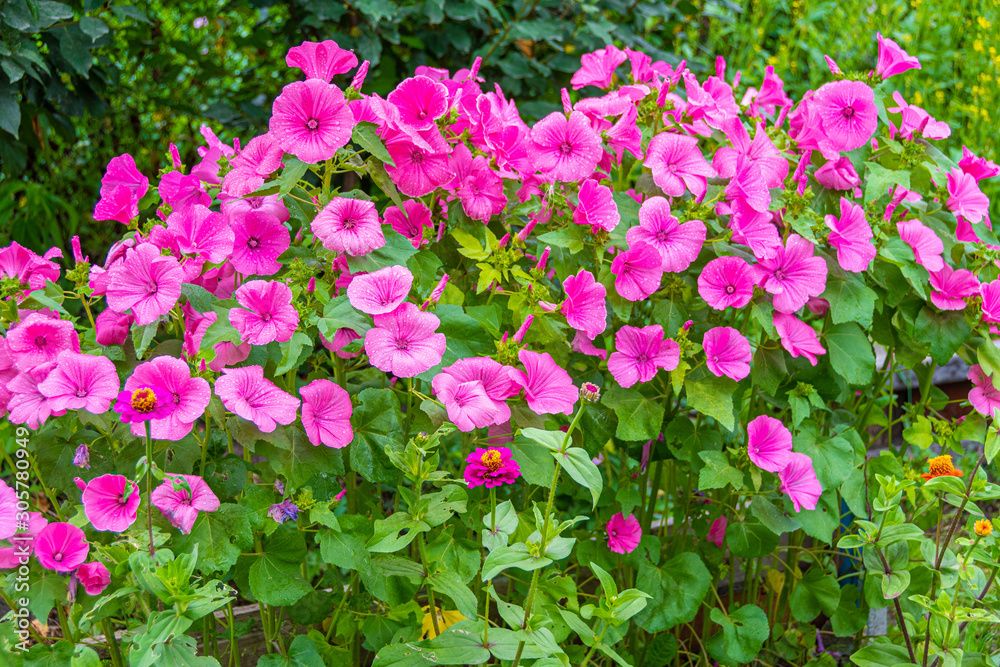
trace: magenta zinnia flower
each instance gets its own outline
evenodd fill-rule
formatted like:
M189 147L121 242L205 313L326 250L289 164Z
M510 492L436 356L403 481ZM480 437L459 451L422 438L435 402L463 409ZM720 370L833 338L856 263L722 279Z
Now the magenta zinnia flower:
M497 407L487 394L483 385L479 380L460 382L451 374L443 372L433 377L432 384L434 392L443 403L447 411L448 419L462 431L468 432L478 428L490 426L496 421Z
M726 376L738 381L749 375L752 355L750 345L746 338L735 329L728 327L717 327L706 332L703 342L707 366L710 372L719 377Z
M914 253L917 263L930 271L940 271L944 265L942 254L944 250L943 242L931 228L924 225L921 221L915 219L900 222L896 225L900 238L910 246Z
M176 258L162 255L154 244L143 243L128 253L123 261L109 270L109 281L106 295L109 306L117 312L122 313L131 309L139 325L149 324L172 309L180 296L183 272Z
M750 460L758 467L769 472L778 473L787 465L791 458L793 441L791 432L778 420L762 414L750 422L747 427L748 439L747 449Z
M283 266L276 259L290 247L290 234L287 228L272 214L263 210L252 210L238 216L233 220L232 227L234 234L233 252L230 261L233 267L243 275L273 275Z
M932 288L931 301L938 308L944 310L963 310L966 305L965 299L978 293L980 289L980 284L978 279L971 271L963 269L955 270L946 263L939 272L929 272L929 280Z
M223 375L215 383L215 391L226 408L243 418L254 423L262 432L268 433L273 432L278 424L287 425L295 421L299 399L278 388L274 383L264 377L263 369L258 365L239 368L227 368L222 371Z
M35 555L41 567L59 572L71 572L86 561L90 546L82 529L68 523L48 523L35 537L33 545Z
M100 562L90 562L79 566L74 574L88 595L93 596L99 595L110 583L110 573L106 566Z
M697 138L669 132L663 132L653 137L649 145L645 165L651 169L655 184L671 197L679 197L689 190L699 202L707 192L707 178L717 176L716 170L706 161L698 145Z
M118 375L113 363L106 357L63 351L58 355L55 366L43 381L38 384L38 391L48 399L49 406L53 414L62 410L76 410L83 409L94 414L104 414L118 394L119 384Z
M798 512L804 509L813 511L823 490L816 476L811 459L807 455L792 452L788 463L779 473L781 491L788 494L793 503L795 511Z
M127 423L135 423L167 418L176 407L166 391L156 386L142 386L132 390L126 389L120 392L113 409L121 415L121 421Z
M102 178L100 192L100 200L95 207L93 216L96 221L114 220L127 224L138 215L138 203L145 196L150 181L138 171L133 157L127 153L112 159L108 164L105 174Z
M606 288L595 280L592 274L583 268L574 276L568 276L563 282L563 287L566 293L566 298L560 306L560 311L566 318L568 324L575 329L582 332L591 340L605 330L607 315L605 298L606 294Z
M711 308L718 310L723 310L728 307L742 308L752 299L754 285L753 270L746 261L737 257L727 256L714 259L707 264L698 277L698 288L699 294Z
M876 130L878 115L874 99L874 92L870 86L860 81L841 80L825 84L818 89L810 101L815 105L827 141L835 151L848 151L858 148L868 142Z
M638 301L647 298L659 289L662 276L662 259L656 248L644 242L637 242L628 250L619 253L612 262L611 270L615 277L615 288L619 295L630 301Z
M348 143L355 123L354 118L340 89L336 86L317 79L310 79L303 82L294 82L285 86L280 95L274 100L269 130L284 151L298 157L301 161L314 164L332 158L337 150Z
M120 475L106 474L91 480L83 490L82 501L86 517L96 530L120 533L124 531L136 521L140 500L139 488L136 483Z
M524 388L528 407L537 414L550 414L561 413L570 415L579 396L579 390L573 383L567 372L559 366L548 353L538 353L523 349L518 352L518 357L526 370L511 369L509 374L512 381Z
M573 223L580 225L589 225L593 233L602 230L610 232L620 223L620 216L616 205L613 199L611 189L606 186L599 184L595 179L587 179L581 186L579 192L579 203L573 214Z
M365 338L365 350L371 362L375 367L400 377L412 377L432 368L440 362L446 348L445 334L435 333L440 323L439 317L431 313L421 312L414 303L405 302L392 312L373 316L374 327L367 332Z
M510 373L514 368L503 365L489 357L473 357L458 360L453 364L442 369L442 373L433 378L432 385L437 394L439 385L447 392L449 387L471 382L481 384L495 411L493 419L488 425L502 425L510 419L511 411L505 400L519 393L521 387L511 379ZM451 380L438 379L443 375L449 376Z
M185 534L189 534L200 511L210 512L218 509L220 505L218 498L201 477L190 475L166 474L164 482L153 491L150 499L153 505L163 513L173 526Z
M844 270L859 273L867 269L877 252L872 240L873 232L865 217L864 210L862 206L842 197L840 201L840 218L829 214L825 218L826 225L831 231L828 239L830 244L837 249L837 261Z
M878 48L878 59L875 72L884 79L911 69L921 69L921 65L918 59L910 55L893 40L885 38L877 32Z
M396 309L408 296L413 280L413 275L405 266L392 265L370 273L356 276L347 288L348 299L353 307L366 314L375 315L388 313Z
M947 174L947 188L949 195L947 206L955 215L960 216L972 223L980 223L989 212L989 198L980 189L975 178L956 167Z
M9 351L17 368L24 371L47 362L54 361L61 351L80 352L79 337L71 321L49 317L41 312L31 312L8 332L6 340Z
M312 231L327 249L346 253L353 256L364 255L385 245L385 239L374 203L364 200L338 197L331 200L317 215L312 223Z
M307 79L315 79L327 82L331 81L335 75L345 73L357 66L358 61L356 56L353 52L340 48L334 40L326 40L321 42L304 42L300 45L289 49L285 59L288 67L301 69Z
M393 230L401 234L410 240L414 248L418 248L424 243L423 234L424 229L433 227L430 210L420 201L407 199L403 203L403 211L395 206L390 207L385 210L383 216L385 222L389 223Z
M302 399L302 423L310 442L315 446L322 444L337 449L345 447L353 440L353 431L350 420L353 410L349 396L345 390L330 380L317 379L302 387L299 392Z
M229 322L239 331L242 341L255 345L265 345L273 341L286 342L290 340L299 323L298 313L292 304L292 292L288 286L277 281L253 280L242 284L235 292L236 299L242 308L234 308L229 311Z
M627 554L635 550L641 540L642 530L639 521L631 514L626 517L619 512L609 520L606 526L606 530L608 537L607 545L612 552L620 554Z
M512 458L511 449L504 447L490 447L486 449L478 448L465 459L468 464L462 474L470 488L483 485L487 488L493 488L508 484L513 484L520 475L520 467L517 461Z
M994 385L992 377L987 376L979 364L975 364L971 367L967 376L974 386L969 392L968 398L974 409L981 414L992 419L995 410L1000 409L1000 391Z
M640 243L645 243L656 249L661 258L661 269L666 272L680 272L686 270L698 256L705 240L707 231L703 221L693 220L680 224L677 218L672 215L669 201L662 197L653 197L642 203L638 215L639 225L631 227L626 234L626 239L630 246Z
M792 313L803 307L810 297L822 294L825 289L828 269L825 261L820 257L813 256L813 244L796 234L791 234L788 238L785 246L777 248L774 257L760 259L754 269L761 287L768 292L774 295L773 301L774 309L780 312Z
M671 339L665 339L663 330L658 324L642 327L623 326L616 332L615 343L616 351L608 358L608 369L619 384L623 387L630 387L637 382L649 382L661 368L668 371L674 370L679 363L680 349L677 343Z
M190 368L187 363L180 359L168 356L159 356L137 366L130 377L125 381L125 391L133 392L144 387L157 387L164 396L162 400L168 406L172 406L166 417L154 418L149 425L152 439L176 441L180 440L190 433L195 422L203 416L211 398L211 391L207 379L196 377L191 377ZM139 436L144 435L144 424L133 421L131 428L133 434Z
M827 352L819 342L815 330L809 325L790 314L775 312L773 316L773 323L780 338L783 347L794 357L804 356L814 366L818 365L816 355L821 355Z
M582 112L573 111L568 120L563 113L554 112L537 122L531 130L531 145L530 150L534 159L535 168L547 178L554 181L569 182L579 181L591 175L603 155L600 138L592 128L587 118Z

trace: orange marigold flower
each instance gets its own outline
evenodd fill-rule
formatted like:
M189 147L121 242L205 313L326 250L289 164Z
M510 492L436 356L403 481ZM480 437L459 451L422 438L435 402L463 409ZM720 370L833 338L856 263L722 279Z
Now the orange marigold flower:
M929 460L929 473L924 473L921 475L925 481L942 476L951 476L960 477L964 475L963 471L955 469L952 462L952 457L949 455L941 455L943 456L934 457Z
M975 521L974 528L975 533L980 537L986 537L992 534L993 528L991 522L985 519Z

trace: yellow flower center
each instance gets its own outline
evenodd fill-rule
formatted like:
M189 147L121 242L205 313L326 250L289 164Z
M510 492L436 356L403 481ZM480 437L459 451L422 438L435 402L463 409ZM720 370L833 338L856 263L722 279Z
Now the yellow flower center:
M953 475L956 471L953 465L951 455L943 455L929 459L929 469L931 474L936 475Z
M130 402L132 408L138 412L143 413L148 413L154 411L157 406L157 399L155 393L151 388L145 387L133 391Z
M981 537L986 537L992 534L992 524L987 519L975 521L974 528L976 534Z
M502 462L501 456L499 452L490 448L487 452L482 455L481 460L483 464L488 468L491 473L497 472L501 466Z

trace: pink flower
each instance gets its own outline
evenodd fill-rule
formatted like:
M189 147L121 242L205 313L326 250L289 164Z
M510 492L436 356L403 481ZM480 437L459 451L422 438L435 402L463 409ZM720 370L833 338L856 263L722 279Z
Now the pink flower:
M825 261L820 257L813 256L813 247L810 242L796 234L791 234L788 238L785 246L777 248L774 257L761 259L754 269L759 283L763 289L774 295L773 301L774 309L780 312L792 313L804 306L810 296L819 296L825 289L828 268Z
M159 356L137 366L124 385L125 390L134 391L143 387L157 387L165 395L163 401L172 408L166 417L152 420L150 424L151 438L159 440L179 441L190 433L195 422L204 415L211 398L211 391L207 379L196 377L191 377L190 368L183 360L169 356ZM131 428L133 434L139 436L144 435L144 425L133 421Z
M742 308L749 303L753 296L754 281L752 268L746 261L737 257L728 256L712 259L703 269L698 278L698 288L699 294L711 308L718 310L723 310L728 307Z
M467 465L462 474L470 489L481 485L487 488L493 488L508 484L513 484L520 475L520 467L517 461L512 458L511 450L506 447L495 447L491 446L486 449L478 448L466 458Z
M714 520L709 529L707 536L707 540L715 544L721 548L723 544L728 523L727 517L721 516Z
M956 270L945 263L940 271L929 273L929 280L932 288L931 301L938 308L942 310L963 310L966 306L965 298L972 296L979 293L980 285L978 278L970 271L963 269Z
M640 225L631 227L626 234L626 239L630 246L640 243L645 243L656 249L660 256L662 270L666 272L680 272L686 270L698 256L706 237L706 227L701 220L692 220L679 225L677 218L672 215L669 201L662 197L652 197L641 204L638 217Z
M976 364L971 367L968 374L968 378L975 386L969 391L968 398L974 409L981 414L987 417L992 418L996 409L1000 408L1000 391L994 386L992 377L986 375L980 365ZM989 342L984 344L993 344Z
M788 464L791 458L793 443L792 434L779 420L762 414L750 422L747 427L748 439L747 451L750 459L757 467L769 472L778 473Z
M26 424L29 428L36 429L45 423L49 416L60 416L65 414L65 410L53 410L51 400L42 394L37 385L45 379L57 363L53 361L34 367L27 371L21 372L7 381L6 388L11 395L7 404L8 413L8 420L15 424Z
M171 213L167 219L167 229L172 232L178 247L183 254L198 254L211 263L221 263L233 252L234 233L222 214L212 211L202 204L196 204L190 207Z
M312 231L327 249L346 253L353 256L364 255L385 245L385 240L377 212L373 203L365 200L338 197L331 200L317 215L312 223Z
M183 534L189 534L197 518L199 511L211 512L219 509L220 503L217 497L201 477L190 475L167 474L163 483L152 491L150 500L155 507L160 510L175 528L179 528Z
M979 157L970 151L967 147L963 146L963 155L958 164L964 173L971 175L977 182L1000 175L1000 166L985 158Z
M80 352L79 337L71 321L51 318L39 312L31 312L8 332L6 341L15 366L23 371L47 362L54 361L61 351Z
M814 104L827 142L834 151L850 151L867 143L876 130L878 117L872 88L861 81L841 80L827 83L820 87L810 101Z
M84 588L87 595L96 596L100 594L110 583L110 573L106 566L100 562L90 562L79 566L74 574Z
M472 156L468 148L463 144L459 144L452 152L452 162L455 175L451 185L464 210L469 217L487 223L493 215L501 213L506 206L507 202L502 179L493 171L487 158L483 156Z
M947 188L949 195L946 206L954 213L973 223L980 223L989 211L989 198L980 189L975 178L954 167L947 175Z
M348 144L355 122L341 91L337 86L317 79L310 79L303 82L294 82L285 86L280 95L274 100L269 129L283 151L298 157L301 161L314 164L332 158L338 149Z
M568 324L575 329L586 334L587 338L592 339L605 330L607 316L605 299L606 295L606 288L595 280L592 274L582 268L575 276L568 276L563 282L563 288L566 293L566 298L560 306L560 311L566 318Z
M0 480L0 539L7 539L16 534L19 530L18 513L19 515L18 502L18 493L14 488L10 487L2 480Z
M71 572L86 561L90 546L85 537L83 530L69 523L48 523L35 537L33 546L35 555L40 565L45 568L59 572Z
M640 328L629 326L623 326L616 332L615 343L616 351L608 358L608 369L619 384L623 387L630 387L637 382L649 382L661 368L668 371L674 370L679 363L680 353L679 345L671 339L665 339L662 328L658 325L650 325Z
M16 504L16 498L8 504L0 504L0 507L10 507L10 524L16 532L8 537L12 546L0 548L0 569L13 569L29 563L29 558L34 551L34 541L37 534L48 524L47 520L38 512L28 512L27 526L22 525L18 530L15 518Z
M607 546L613 553L624 554L633 552L641 541L642 531L639 521L631 514L626 517L619 512L609 520L606 526L606 530L608 537Z
M402 80L393 91L388 94L387 101L398 109L401 122L417 130L426 130L434 127L435 121L443 116L447 112L448 106L448 90L445 85L425 76L417 76Z
M464 384L479 383L492 405L494 415L489 425L498 425L507 422L511 416L511 412L506 402L507 399L518 394L521 388L511 379L510 372L515 369L503 365L489 357L473 357L459 360L444 369L431 381L436 393L440 393L437 387L441 386L445 392L454 391L454 387ZM441 379L444 374L451 379ZM455 424L459 423L449 417Z
M214 345L213 348L215 355L214 359L209 364L209 368L215 372L219 372L226 367L231 366L246 360L249 357L252 347L249 343L242 343L238 345L228 341L224 341Z
M697 200L701 201L707 191L707 178L717 176L716 170L706 161L698 145L697 138L669 132L663 132L653 137L649 145L645 165L651 169L654 181L668 196L677 197L683 195L686 190L690 190Z
M372 315L389 313L397 308L408 296L413 280L413 275L406 267L398 265L392 265L367 274L359 275L353 279L347 289L347 294L351 305L362 312Z
M486 393L484 386L479 380L460 382L451 374L441 372L433 378L432 385L434 392L443 403L447 411L448 419L462 431L468 432L478 428L490 426L495 422L498 412L496 406Z
M49 259L52 255L52 251L47 252L45 257L40 256L15 242L5 248L0 248L0 277L15 278L21 283L29 286L29 292L38 289L44 289L48 280L59 281L60 271L58 265Z
M735 329L728 327L717 327L706 332L703 342L707 366L710 372L719 377L726 376L737 381L741 380L749 375L752 355L750 345L746 338Z
M352 329L348 328L338 328L335 333L332 340L327 340L321 331L319 335L321 344L328 350L336 353L339 358L346 359L356 357L359 353L344 352L343 348L355 340L362 337Z
M835 160L828 161L814 173L816 180L824 187L835 190L852 190L860 185L861 180L849 158L841 157Z
M273 215L262 210L254 210L237 217L232 224L234 235L234 248L230 262L236 270L245 275L271 275L277 272L283 265L276 259L291 246L290 234L287 228Z
M573 111L568 120L563 113L554 112L537 122L531 130L531 151L536 169L544 174L550 180L565 182L579 181L591 175L603 155L600 138L591 127L587 118L582 112Z
M430 211L421 201L408 199L403 202L404 209L402 210L395 206L387 208L384 212L384 221L389 223L394 230L410 240L415 248L419 248L424 243L423 232L424 228L433 228Z
M898 222L896 226L900 236L913 250L917 263L924 267L929 271L940 271L944 265L942 254L944 250L943 243L933 230L916 219Z
M136 521L140 500L140 494L137 484L120 475L105 474L91 480L83 490L82 500L85 515L97 531L123 532Z
M657 249L645 242L637 242L628 250L619 253L612 262L611 271L616 276L615 287L619 295L630 301L637 301L647 298L659 289L662 276L662 259Z
M340 48L334 40L326 40L321 42L304 42L300 45L289 49L285 59L288 67L301 69L307 79L316 79L329 83L335 75L344 73L354 68L358 63L357 57L353 52Z
M643 158L641 130L637 126L638 112L636 106L630 105L613 126L604 132L607 147L613 151L616 161L619 165L622 163L624 151L627 150L639 159Z
M573 383L567 372L556 364L550 354L533 352L523 349L518 352L518 358L527 370L510 369L509 374L512 381L524 388L528 407L537 414L550 414L561 413L570 415L579 396L579 390Z
M292 293L290 288L281 282L261 280L252 280L241 285L235 292L236 299L242 308L234 308L229 311L229 322L239 331L242 341L255 345L265 345L273 341L286 342L290 340L299 323L299 315L292 303Z
M231 169L223 178L222 193L232 197L243 197L259 189L268 177L280 167L284 153L273 135L268 132L251 139L238 155L230 160Z
M788 494L793 503L795 511L798 512L804 509L813 511L823 490L816 476L811 459L806 455L792 452L787 465L778 473L781 484L780 488L782 492Z
M584 87L592 85L600 88L607 89L611 87L614 70L628 58L625 52L613 45L609 45L592 53L583 54L581 58L581 68L574 73L571 83L575 91Z
M758 169L768 189L781 187L788 173L789 167L788 162L770 139L763 124L757 123L752 143L748 131L738 118L732 118L722 123L722 129L732 145L719 148L713 156L712 164L721 178L731 178L736 175L741 158L747 160L749 164Z
M620 216L616 205L613 199L611 189L598 183L595 179L586 179L579 189L579 203L573 214L573 223L580 225L590 225L592 233L597 233L597 230L612 231L620 221Z
M273 432L278 424L288 425L295 421L299 399L278 388L274 383L264 377L263 369L258 365L239 368L227 368L222 371L223 376L215 381L215 391L226 408L244 419L252 422L263 432L268 433Z
M120 414L122 422L134 424L147 421L165 419L173 412L176 407L166 391L159 387L153 386L141 386L133 390L126 389L120 392L113 409Z
M842 197L840 201L840 218L829 214L824 219L831 232L828 238L830 244L837 249L837 261L844 270L860 273L867 269L877 252L872 240L873 232L865 217L864 210L862 206Z
M812 366L816 366L817 362L816 355L821 355L827 352L819 342L815 330L809 325L796 318L794 315L776 312L773 315L773 323L779 336L783 347L794 357L802 356L808 359Z
M198 176L193 174L185 175L179 171L172 171L162 176L157 188L163 203L170 207L173 212L182 212L195 205L207 207L211 205L212 198L205 190L204 186Z
M878 59L875 72L884 79L911 69L922 69L919 60L915 57L911 56L894 41L890 39L883 38L881 34L877 32L878 46Z
M49 406L53 414L59 411L84 409L93 414L101 414L106 413L118 393L119 383L117 372L111 360L106 357L63 351L57 356L56 365L44 380L38 384L38 391L48 399Z
M109 282L106 295L109 306L117 312L122 313L131 309L139 325L149 324L172 309L180 296L183 273L178 261L172 256L161 256L157 247L148 243L142 243L127 255L123 261L109 270Z
M302 400L302 423L310 442L315 446L322 444L326 446L339 449L347 446L353 439L354 435L350 420L353 410L349 396L345 390L330 380L318 379L311 382L300 389Z
M127 314L118 313L108 307L95 318L95 341L99 346L123 345L127 339L132 324L135 320L135 316L131 313Z
M421 197L452 180L455 176L447 152L439 152L420 146L413 142L405 135L400 135L398 139L386 141L386 147L396 166L385 165L387 172L402 194L412 197Z
M279 222L286 222L290 217L290 213L277 194L268 196L249 197L231 200L223 203L222 211L231 225L235 225L242 216L255 211L266 213L278 219Z
M145 196L150 181L138 171L133 157L128 153L114 158L108 163L106 172L101 181L100 197L93 214L95 221L116 220L127 225L132 219L138 217L138 203Z
M400 377L412 377L432 368L440 362L446 348L445 334L435 333L440 323L439 318L431 313L421 312L414 303L405 302L391 312L374 316L374 327L367 332L365 338L365 349L371 362L376 368Z

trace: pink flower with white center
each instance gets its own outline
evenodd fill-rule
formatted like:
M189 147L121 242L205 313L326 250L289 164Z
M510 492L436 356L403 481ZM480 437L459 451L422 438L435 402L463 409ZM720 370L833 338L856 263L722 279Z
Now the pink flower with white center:
M750 344L744 336L735 329L730 327L716 327L706 332L703 342L708 370L718 377L726 376L738 382L749 375L752 355Z
M979 292L982 298L982 320L987 323L994 322L1000 322L1000 279L994 281L981 284Z
M872 240L873 232L865 217L864 208L842 197L840 201L840 218L829 214L825 218L826 225L831 231L827 241L837 250L837 261L844 270L860 273L868 269L877 252Z
M140 500L139 488L136 483L120 475L105 474L98 477L86 484L83 490L82 500L85 515L95 530L122 533L136 521Z
M455 176L448 153L435 151L418 145L405 135L400 135L397 139L386 141L386 147L393 160L395 166L386 165L387 172L400 192L410 197L421 197L452 180Z
M613 553L626 554L633 552L641 541L642 531L639 521L631 514L626 517L619 513L610 519L606 526L606 530L608 538L607 543L608 547Z
M432 368L440 362L446 348L446 339L443 333L434 333L440 325L439 317L431 313L421 312L414 303L405 302L392 312L373 316L374 327L367 332L365 338L365 350L371 362L376 368L400 377L412 377Z
M227 368L222 371L223 375L215 381L215 391L226 408L244 419L252 422L263 432L268 433L273 432L278 424L287 425L295 421L300 400L280 389L272 382L264 377L263 369L258 365L239 368Z
M38 386L48 375L57 363L53 361L33 367L27 371L21 372L6 382L6 389L11 394L7 403L8 419L12 424L25 424L32 429L38 429L51 416L60 416L65 414L65 410L53 410L51 400L41 393Z
M961 216L972 223L980 223L989 211L989 198L980 189L975 178L954 167L947 175L947 188L949 195L946 206L957 216Z
M229 322L239 331L242 341L255 345L265 345L273 341L286 342L291 339L299 323L299 315L292 303L292 292L288 286L277 281L253 280L242 284L235 292L236 299L242 308L234 308L229 311Z
M237 271L245 275L271 275L280 270L282 264L276 259L290 247L291 242L289 230L274 216L262 210L256 210L241 215L232 222L232 229L234 233L234 249L229 261Z
M567 372L557 364L549 353L538 353L523 349L517 354L526 371L511 369L509 373L511 380L525 389L525 397L529 408L537 414L571 414L579 396L579 389L573 383Z
M38 384L38 391L48 399L50 408L53 414L59 411L83 409L98 415L107 412L118 394L119 386L118 375L113 363L107 357L82 354L70 351L63 351L57 357L55 366L43 381Z
M71 572L86 561L90 546L82 529L68 523L48 523L35 537L33 546L35 555L40 565L47 569L64 573Z
M644 242L636 242L629 250L621 252L612 260L611 271L616 276L615 287L619 295L630 301L637 301L647 298L659 289L662 277L662 259L656 248Z
M942 256L944 249L943 242L932 229L926 226L920 221L914 219L900 222L896 225L900 238L910 246L914 253L917 263L930 271L940 271L945 265Z
M942 310L963 310L966 306L965 299L979 293L980 285L978 278L971 271L963 269L956 270L945 264L940 271L929 273L929 280L932 288L931 301L938 308Z
M73 576L77 578L87 594L87 595L94 596L100 595L110 583L110 572L104 564L99 562L90 562L79 566Z
M327 40L320 42L304 42L300 45L289 49L285 59L288 67L301 69L307 79L314 79L329 82L335 75L345 73L357 66L358 62L356 55L352 51L341 49L334 40Z
M438 384L445 388L467 383L477 383L481 384L495 411L493 419L488 425L500 425L508 421L512 414L505 400L517 395L521 388L511 378L510 373L514 368L503 365L489 357L474 357L457 360L454 364L442 369L442 373L433 378L432 385L437 393ZM443 375L449 376L450 380L439 379Z
M235 236L222 213L215 212L200 203L181 210L172 212L167 218L167 229L173 233L175 241L182 254L198 254L211 263L221 263L232 253Z
M127 225L131 219L138 217L138 203L145 196L150 181L138 171L133 157L129 154L124 154L110 160L101 182L100 197L93 214L95 221L116 220Z
M813 174L816 179L823 187L840 191L852 190L861 185L861 180L852 162L846 157L841 157L835 160L828 161Z
M349 395L343 388L328 379L316 379L300 389L302 400L302 423L311 444L315 446L322 445L338 449L345 447L353 440L354 433L350 421L353 410Z
M259 189L268 177L280 167L284 153L275 137L269 132L251 139L239 154L230 160L231 169L223 178L222 193L231 197L242 197Z
M179 171L172 171L162 176L158 184L157 189L164 204L170 207L173 212L183 211L195 205L207 207L211 205L212 198L205 190L204 186L198 177L192 174L186 175Z
M781 483L780 490L784 493L788 494L793 503L795 511L799 513L802 509L814 510L823 491L814 471L812 460L806 455L792 452L789 463L779 472L779 478Z
M425 76L416 76L404 80L388 95L387 101L398 109L400 114L400 120L414 129L423 130L433 128L436 120L440 118L448 111L448 90L443 84Z
M469 217L486 223L493 215L501 213L506 206L507 202L502 180L491 168L488 159L483 156L472 157L471 152L464 144L459 144L452 151L452 166L455 176L451 186L462 205L463 209Z
M223 202L222 211L230 225L234 225L243 215L256 211L266 213L278 219L279 223L289 221L290 213L278 195L269 195L265 196L249 197Z
M403 211L395 206L387 208L384 212L384 222L389 223L394 230L410 240L414 248L419 248L424 242L423 233L425 228L433 229L430 210L420 201L407 199L403 203Z
M825 289L828 269L824 258L813 256L813 244L796 234L791 234L783 248L778 248L772 258L759 258L759 263L754 266L755 274L762 288L773 295L773 304L776 311L787 313L792 313L803 307L810 297L821 295Z
M23 371L47 362L54 361L60 352L65 351L80 352L79 337L71 321L51 318L39 312L31 312L8 332L6 341L9 352L17 368Z
M773 323L777 332L781 339L782 346L794 357L804 356L813 367L817 365L817 355L825 355L826 351L819 342L815 331L813 327L790 314L775 312L773 316Z
M911 69L921 69L921 65L918 59L910 55L893 40L885 38L877 32L878 46L878 59L875 72L884 79Z
M579 203L573 214L573 223L580 225L590 225L592 233L602 230L609 233L620 223L620 216L616 205L613 199L611 189L598 183L595 179L586 179L579 189Z
M748 423L747 428L748 440L747 449L750 460L758 467L763 470L774 473L780 472L790 461L793 447L793 440L791 432L777 419L762 414Z
M110 307L121 314L131 309L139 325L149 324L172 309L180 296L183 272L175 257L161 255L155 245L144 243L125 256L124 261L111 268L106 296Z
M211 391L207 379L191 376L190 367L186 362L175 357L159 356L137 366L124 385L125 390L132 391L149 386L158 387L165 395L165 401L174 407L166 418L150 420L151 438L158 440L179 441L190 433L195 422L203 416L211 398ZM140 436L144 435L144 425L140 423L132 423L131 430L134 435Z
M770 212L760 212L755 210L738 198L731 203L731 216L729 227L733 232L733 241L743 244L749 247L756 257L773 257L781 246L781 239Z
M768 188L780 188L787 176L789 168L787 159L781 156L780 152L768 136L763 124L757 123L754 137L752 141L746 128L739 118L732 118L722 123L722 129L732 145L719 148L713 157L712 165L722 179L735 176L740 158L745 159L759 170Z
M661 269L666 272L680 272L685 270L697 259L706 237L707 231L704 223L699 220L693 220L680 224L677 218L672 215L669 201L662 197L652 197L641 204L638 216L640 225L631 227L626 234L626 239L631 247L639 243L645 243L656 249L661 258Z
M995 410L1000 409L1000 391L994 385L992 377L986 375L980 365L976 364L971 367L968 374L968 379L975 385L969 392L968 397L970 402L975 410L986 417L993 418Z
M752 268L746 261L738 257L727 256L714 259L707 264L698 277L698 288L699 294L709 306L716 310L723 310L728 307L741 308L748 304L753 295L754 279Z
M408 297L413 281L413 274L404 266L392 265L367 274L359 275L351 282L347 289L347 296L352 306L364 313L371 315L385 314L394 310Z
M467 432L492 425L496 420L498 411L494 403L488 396L482 383L477 380L459 382L452 375L443 372L436 375L431 382L434 392L443 403L447 411L448 419L462 431Z
M714 168L707 162L698 146L697 138L670 132L663 132L653 137L648 147L645 165L651 169L655 184L671 197L679 197L689 190L697 201L701 201L707 190L707 178L718 176Z
M312 231L326 249L346 253L353 256L364 255L385 245L385 239L376 209L372 202L360 199L338 197L331 200L317 215L312 223Z
M665 339L663 330L658 324L642 327L623 326L616 332L615 341L616 351L608 358L608 369L619 384L626 388L633 386L636 382L649 382L661 368L668 371L674 370L679 363L680 353L679 345L671 339Z
M571 80L574 91L588 86L595 86L605 89L610 88L614 71L618 66L625 62L628 57L625 52L613 45L609 45L604 48L582 55L580 69L575 72Z
M579 181L591 175L603 155L600 138L592 128L586 116L581 112L573 111L568 119L563 113L554 112L537 122L531 130L531 144L529 151L533 158L535 167L548 180L563 182Z
M269 129L283 151L294 155L304 162L314 164L332 158L338 149L348 144L355 122L341 91L337 86L316 79L287 84L279 96L274 100Z
M606 288L595 280L594 276L582 268L575 276L568 276L563 282L563 288L566 293L566 298L560 306L560 311L566 318L569 325L578 331L583 332L588 339L592 339L604 331L607 325L606 296Z
M55 282L59 280L60 272L58 265L50 260L52 250L42 257L14 242L10 246L0 249L0 277L15 278L21 283L29 286L28 292L38 289L44 289L48 280Z
M177 528L184 534L189 534L198 516L199 511L210 512L217 510L220 505L218 498L201 477L190 475L167 474L162 484L152 491L150 500L153 505Z
M868 142L876 130L878 119L877 109L872 88L861 81L840 80L827 83L820 87L810 101L814 105L827 141L834 151L848 151L858 148Z

